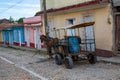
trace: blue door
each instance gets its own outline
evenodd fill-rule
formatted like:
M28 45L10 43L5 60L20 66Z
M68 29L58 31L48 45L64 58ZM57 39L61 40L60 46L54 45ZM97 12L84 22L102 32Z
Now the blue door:
M13 45L13 31L11 29L8 33L10 34L8 34L9 38L9 44L12 45Z

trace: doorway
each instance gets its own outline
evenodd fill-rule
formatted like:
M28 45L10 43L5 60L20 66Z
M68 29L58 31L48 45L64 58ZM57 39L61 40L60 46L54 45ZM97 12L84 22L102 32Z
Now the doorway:
M49 19L48 21L49 31L49 35L50 37L54 37L54 33L53 26L54 28L53 19Z
M22 43L21 38L21 31L19 29L18 33L19 37L19 45L20 47Z
M13 31L11 30L8 31L9 35L8 34L9 38L9 44L12 45L13 45L13 33L12 35Z
M94 30L94 26L90 26L82 28L82 39L83 43L88 43L84 45L82 45L82 49L85 50L94 52L95 50L95 43ZM94 20L94 19L93 15L87 15L83 16L83 23L88 22L93 22Z
M38 30L34 29L34 45L36 49L37 47L37 31Z
M119 50L120 52L120 14L118 15L116 15L116 24L115 22L116 26L115 37L115 42L116 46L115 44L117 50Z
M30 28L26 28L26 33L27 43L27 47L30 47Z

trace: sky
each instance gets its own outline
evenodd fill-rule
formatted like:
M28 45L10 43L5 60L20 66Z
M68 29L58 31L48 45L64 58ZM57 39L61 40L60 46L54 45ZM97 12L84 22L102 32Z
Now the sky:
M14 19L16 20L23 17L27 18L28 17L33 17L34 16L36 12L40 11L40 0L0 0L0 19L6 18L9 19L10 17L10 16Z

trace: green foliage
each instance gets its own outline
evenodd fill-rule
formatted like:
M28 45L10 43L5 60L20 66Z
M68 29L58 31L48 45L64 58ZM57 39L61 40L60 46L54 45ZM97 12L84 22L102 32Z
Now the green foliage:
M12 19L11 15L9 19L10 23L14 23L15 22L13 18Z
M23 23L24 16L23 18L19 18L16 22L21 23Z

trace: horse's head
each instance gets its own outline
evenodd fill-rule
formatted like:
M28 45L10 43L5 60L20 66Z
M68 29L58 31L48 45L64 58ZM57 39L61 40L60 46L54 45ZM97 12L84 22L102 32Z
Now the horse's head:
M44 35L42 35L40 36L41 42L44 42L46 40L46 36Z

